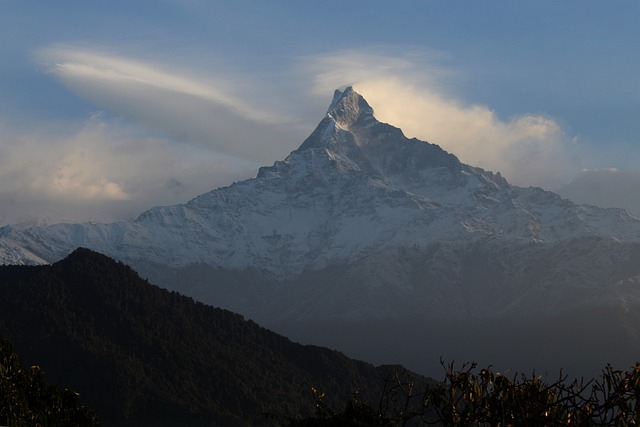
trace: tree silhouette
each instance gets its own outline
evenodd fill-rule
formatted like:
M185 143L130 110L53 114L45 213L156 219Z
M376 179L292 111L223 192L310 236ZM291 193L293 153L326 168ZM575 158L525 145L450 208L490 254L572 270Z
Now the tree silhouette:
M340 411L334 411L324 403L325 394L313 389L316 408L316 416L304 419L290 419L285 425L289 427L372 426L380 427L441 425L450 426L631 426L640 424L640 363L627 370L617 370L608 365L600 376L589 381L582 379L568 380L567 376L560 373L557 380L549 383L540 376L515 374L511 377L494 371L489 367L478 371L475 363L467 363L456 369L453 363L447 364L441 362L445 372L445 379L441 383L429 385L420 392L415 390L412 383L401 376L391 377L387 379L384 393L377 408L359 400L355 394Z
M79 427L100 426L97 414L80 403L79 395L72 390L59 388L46 382L44 377L44 373L39 366L23 367L20 357L13 350L12 344L5 340L0 340L0 424L19 427L42 426Z

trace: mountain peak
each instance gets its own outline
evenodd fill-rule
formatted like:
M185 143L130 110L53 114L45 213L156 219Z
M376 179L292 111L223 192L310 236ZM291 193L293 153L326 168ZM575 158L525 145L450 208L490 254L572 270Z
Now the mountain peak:
M373 109L364 98L349 85L343 90L335 90L333 98L325 116L310 136L302 144L297 151L304 151L308 149L321 147L333 151L343 151L343 154L356 155L360 145L368 138L359 138L360 135L368 133L382 123L375 119ZM384 127L401 132L400 130L385 124Z
M377 120L374 116L374 110L363 97L350 86L342 90L336 90L326 115L313 132L303 143L286 161L291 162L300 155L308 161L317 159L312 152L328 159L341 171L354 171L365 172L369 177L399 179L405 182L425 183L431 173L427 171L442 167L448 170L450 175L448 179L457 182L461 179L462 164L456 157L434 144L412 138L407 138L400 129ZM272 168L261 168L258 177L264 176Z
M334 93L334 97L328 110L327 115L334 119L336 123L345 129L350 129L354 124L363 125L367 127L373 125L376 121L374 114L373 109L361 95L354 90L352 86L348 86L343 91L337 90Z

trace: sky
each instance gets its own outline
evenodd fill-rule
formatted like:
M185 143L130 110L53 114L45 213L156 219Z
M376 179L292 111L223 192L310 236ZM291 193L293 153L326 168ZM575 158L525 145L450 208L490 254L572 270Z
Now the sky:
M602 1L543 0L538 2L490 1L287 1L115 0L111 2L3 0L0 4L0 224L130 220L152 206L185 203L197 195L256 175L258 167L283 159L305 139L323 117L336 89L351 85L373 106L377 119L401 128L407 136L434 142L471 165L502 173L513 185L542 187L583 203L624 207L640 217L640 2L636 0Z

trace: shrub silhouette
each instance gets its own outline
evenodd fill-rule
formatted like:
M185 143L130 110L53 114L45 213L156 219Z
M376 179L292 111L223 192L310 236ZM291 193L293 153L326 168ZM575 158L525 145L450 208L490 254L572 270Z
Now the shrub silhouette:
M38 366L24 368L19 357L13 350L12 344L8 341L0 340L0 424L19 427L42 426L60 426L70 427L99 426L100 424L96 413L80 404L79 395L70 389L62 389L46 383L42 369Z
M567 376L560 373L556 381L548 383L542 376L518 374L510 376L496 372L490 367L478 370L475 363L464 364L457 370L452 362L446 365L441 361L445 374L444 382L429 386L417 393L412 383L401 375L389 376L385 382L385 391L376 408L367 402L359 401L356 394L346 404L344 409L337 412L327 407L323 400L324 394L314 389L313 394L316 406L316 415L311 418L290 420L285 425L292 427L365 426L385 427L415 425L474 426L625 426L640 425L640 363L627 370L617 370L608 365L599 377L586 381L582 379L568 380Z

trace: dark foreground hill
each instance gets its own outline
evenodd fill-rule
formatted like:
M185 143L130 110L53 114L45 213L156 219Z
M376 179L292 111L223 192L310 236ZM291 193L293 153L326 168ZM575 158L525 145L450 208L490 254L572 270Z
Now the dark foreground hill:
M161 289L140 278L132 269L107 257L85 249L78 249L65 259L50 266L0 266L0 336L11 340L26 364L38 364L44 369L49 381L78 391L87 405L97 409L104 425L155 425L205 426L214 425L267 425L272 422L264 413L280 416L308 416L314 411L309 389L314 387L327 393L328 403L346 401L355 390L361 390L360 398L374 401L380 396L384 377L393 371L393 367L379 367L350 359L340 353L319 347L299 345L233 313L195 302L190 298Z

